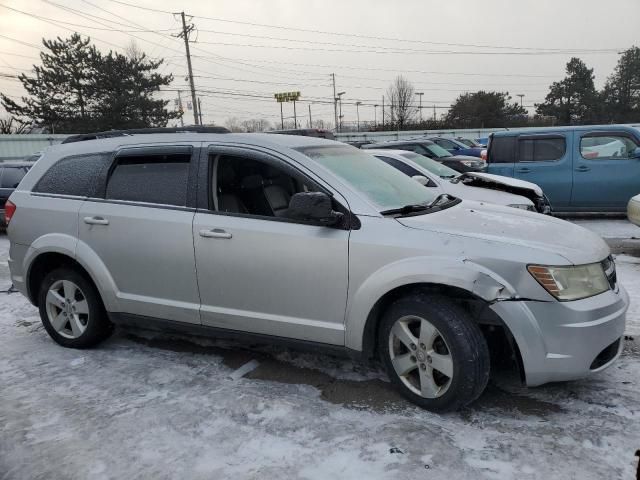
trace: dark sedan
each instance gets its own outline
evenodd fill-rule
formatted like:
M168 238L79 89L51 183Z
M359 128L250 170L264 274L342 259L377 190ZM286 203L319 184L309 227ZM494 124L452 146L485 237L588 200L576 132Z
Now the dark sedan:
M475 147L470 146L460 141L449 138L439 137L428 137L427 139L432 141L439 146L443 148L453 155L465 155L480 158L483 148L479 146Z
M433 159L461 173L468 172L485 172L487 168L486 163L477 157L461 155L453 155L443 148L428 140L402 140L396 141L385 142L368 145L363 145L362 149L374 148L377 149L388 149L412 151Z

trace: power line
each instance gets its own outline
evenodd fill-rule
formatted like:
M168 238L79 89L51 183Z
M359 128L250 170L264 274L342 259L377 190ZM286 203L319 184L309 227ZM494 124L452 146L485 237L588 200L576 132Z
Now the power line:
M197 18L220 22L251 26L301 32L345 37L362 38L383 41L390 41L412 43L447 46L498 49L519 50L523 50L558 51L563 49L544 48L482 44L474 44L443 42L386 37L339 32L326 31L313 29L309 29L251 22L196 15ZM120 0L108 0L112 2L131 7L160 13L171 14L172 12L136 5ZM576 49L575 52L593 51L597 49Z

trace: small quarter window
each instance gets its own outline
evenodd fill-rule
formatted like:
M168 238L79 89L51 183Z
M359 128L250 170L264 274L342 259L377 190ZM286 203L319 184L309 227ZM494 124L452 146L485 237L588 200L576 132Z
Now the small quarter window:
M34 188L34 192L76 196L83 197L90 197L94 195L95 181L97 177L105 166L109 158L109 153L96 154L70 157L62 159L53 165L42 177Z
M174 154L172 155L120 156L116 160L116 164L107 184L106 197L108 199L180 206L186 205L190 158L190 154Z

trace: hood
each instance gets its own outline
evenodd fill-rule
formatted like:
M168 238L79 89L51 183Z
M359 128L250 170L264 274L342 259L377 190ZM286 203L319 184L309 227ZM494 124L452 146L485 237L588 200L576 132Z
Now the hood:
M469 160L478 162L483 161L479 158L474 156L466 155L453 155L449 157L441 157L440 160Z
M465 179L477 180L482 183L500 185L529 190L537 195L537 196L542 197L543 193L542 189L537 185L533 183L505 176L479 172L468 172L461 175L461 180L466 184ZM477 184L473 183L476 186L482 186Z
M610 254L609 247L599 236L588 230L569 222L548 216L507 207L464 200L460 204L441 211L423 215L396 218L398 222L407 227L422 230L450 234L536 249L564 257L568 262L576 265L599 262Z
M533 202L527 197L507 192L500 189L482 188L478 186L471 186L463 182L453 182L446 180L441 180L443 190L452 195L463 199L496 204L506 206L516 204L535 206Z

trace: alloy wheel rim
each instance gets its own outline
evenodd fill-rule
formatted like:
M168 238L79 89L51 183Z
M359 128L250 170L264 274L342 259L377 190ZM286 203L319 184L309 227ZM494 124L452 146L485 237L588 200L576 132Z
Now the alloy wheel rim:
M64 338L75 339L79 337L83 334L87 327L89 319L89 310L87 301L85 296L81 289L74 283L68 280L58 280L52 284L47 293L45 303L48 320L55 331Z
M438 398L445 394L450 386L453 378L453 360L448 346L443 336L431 322L421 317L412 315L399 318L394 324L389 335L389 349L392 365L401 382L414 393L424 398Z

